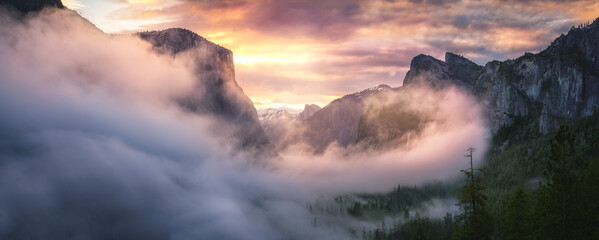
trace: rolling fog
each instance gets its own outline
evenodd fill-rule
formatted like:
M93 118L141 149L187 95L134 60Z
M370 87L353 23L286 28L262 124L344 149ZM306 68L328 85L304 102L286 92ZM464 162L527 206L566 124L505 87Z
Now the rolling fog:
M311 227L313 216L305 206L317 199L358 192L388 191L398 184L418 184L434 180L446 180L459 175L459 170L467 167L463 151L470 146L480 149L474 159L481 159L486 143L486 129L476 102L456 89L437 91L425 89L390 97L388 101L414 99L413 109L433 116L420 136L410 141L409 147L387 151L359 151L332 146L323 154L315 156L295 147L274 159L260 159L263 164L249 165L251 154L235 153L214 127L223 125L210 117L188 113L179 107L174 99L194 87L194 72L185 59L153 53L150 44L131 36L105 34L70 10L47 9L18 21L3 9L0 18L0 174L0 238L33 239L108 239L113 237L140 239L283 239L346 239L345 229ZM370 103L383 106L389 102Z

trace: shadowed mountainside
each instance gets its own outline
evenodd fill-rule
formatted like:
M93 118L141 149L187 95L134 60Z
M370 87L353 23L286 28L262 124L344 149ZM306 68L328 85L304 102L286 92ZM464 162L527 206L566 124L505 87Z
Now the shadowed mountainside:
M177 99L180 105L188 111L200 114L212 114L224 121L231 123L235 128L232 133L234 138L240 140L236 145L241 148L262 151L271 151L272 147L259 123L257 112L252 102L239 86L235 80L233 53L229 50L211 42L189 30L176 28L159 31L153 31L137 33L140 38L152 44L154 50L160 54L167 54L175 58L182 56L192 58L198 88L192 90L188 95Z
M64 6L61 1L62 0L0 0L0 5L6 5L14 8L21 12L39 11L40 10L47 6L55 7L64 8Z

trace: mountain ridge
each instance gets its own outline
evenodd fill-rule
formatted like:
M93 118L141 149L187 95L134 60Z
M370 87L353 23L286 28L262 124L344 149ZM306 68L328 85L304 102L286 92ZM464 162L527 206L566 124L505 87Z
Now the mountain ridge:
M423 86L438 90L450 87L455 87L473 96L483 106L484 114L491 132L496 132L501 126L508 126L518 117L534 115L539 123L538 132L545 134L562 124L589 116L596 112L599 104L599 31L599 18L591 24L571 29L568 33L557 38L544 50L536 54L526 53L522 56L512 60L501 61L493 60L481 66L460 55L447 52L443 61L428 55L420 54L414 57L401 87L385 89L395 92L407 88ZM375 118L363 118L368 111L363 104L363 100L374 95L366 89L334 100L306 120L304 135L308 143L318 152L323 152L330 143L335 142L344 147L352 145L364 140L382 145L381 141L372 134L374 125L391 127L399 133L386 139L392 142L395 137L400 138L407 132L418 127L411 126L407 128L382 124ZM396 116L398 112L388 112L388 116ZM413 116L410 119L420 119Z
M496 131L499 127L511 124L515 116L524 116L530 114L538 114L540 123L539 129L540 133L546 133L563 123L589 116L595 112L599 103L598 94L599 88L599 22L598 18L592 24L571 29L566 35L562 35L554 40L548 48L536 54L526 53L522 56L512 60L500 61L491 61L481 67L463 57L455 61L457 55L450 53L446 53L446 61L442 61L426 55L419 55L412 60L411 67L404 80L404 86L419 84L427 84L434 87L441 88L456 86L465 90L473 95L482 103L486 110L486 116L492 130Z

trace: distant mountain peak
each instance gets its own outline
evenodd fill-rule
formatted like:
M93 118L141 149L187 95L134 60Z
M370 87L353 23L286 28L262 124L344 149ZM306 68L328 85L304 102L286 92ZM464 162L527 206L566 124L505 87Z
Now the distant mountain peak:
M280 109L268 108L269 109L262 110L258 112L258 115L260 122L270 121L274 120L283 119L289 119L287 120L295 119L296 115L294 114L289 113L288 111L284 109Z
M303 111L302 112L298 114L298 119L301 121L303 121L307 119L313 115L316 112L321 109L322 109L321 107L315 104L306 104Z

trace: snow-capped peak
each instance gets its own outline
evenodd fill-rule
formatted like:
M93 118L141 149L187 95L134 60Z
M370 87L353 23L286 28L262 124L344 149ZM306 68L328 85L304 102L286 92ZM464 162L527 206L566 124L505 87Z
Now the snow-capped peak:
M286 110L282 109L278 109L268 108L269 109L262 110L258 112L260 122L275 120L273 119L292 119L296 117L296 115L290 113Z

